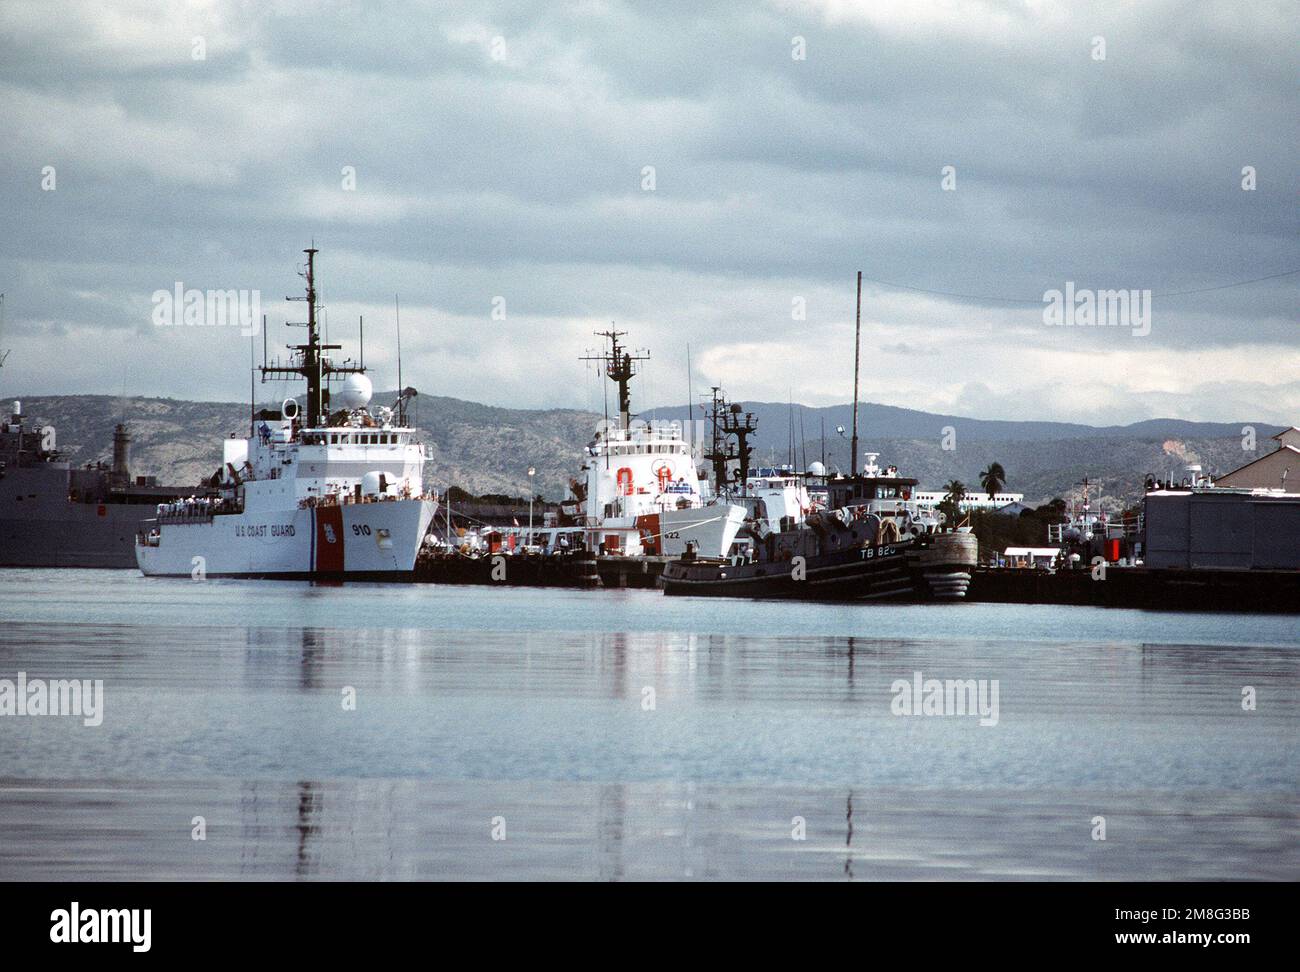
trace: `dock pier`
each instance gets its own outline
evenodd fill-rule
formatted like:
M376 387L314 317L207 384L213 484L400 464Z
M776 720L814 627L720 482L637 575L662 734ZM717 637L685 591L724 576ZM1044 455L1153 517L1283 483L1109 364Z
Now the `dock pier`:
M626 588L655 589L661 586L660 579L666 564L676 558L665 556L642 556L636 557L603 555L596 558L597 569L603 586L607 588Z
M1079 605L1156 610L1175 610L1300 613L1300 571L1191 568L1156 568L1109 565L1095 577L1092 569L1047 570L1014 568L980 568L973 572L966 600L974 602Z

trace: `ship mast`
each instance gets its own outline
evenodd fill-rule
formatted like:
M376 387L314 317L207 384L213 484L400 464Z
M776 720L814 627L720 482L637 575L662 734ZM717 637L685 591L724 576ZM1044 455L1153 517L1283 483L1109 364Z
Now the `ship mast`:
M715 489L720 494L728 480L727 467L730 460L738 457L733 449L724 439L723 425L725 421L724 414L727 408L727 403L718 386L713 386L709 414L711 425L711 442L710 451L703 456L712 464Z
M305 271L301 275L306 279L306 294L302 297L285 297L289 301L306 301L309 319L305 322L290 322L290 326L305 326L307 330L307 343L289 347L296 355L290 364L263 364L260 368L263 382L271 378L299 375L307 381L307 410L305 428L316 428L329 416L329 394L327 384L333 375L364 373L364 365L334 365L324 351L341 350L342 345L321 343L314 276L314 258L318 250L313 247L304 250L308 258Z
M614 330L599 332L595 332L596 336L606 337L611 343L610 351L600 355L587 355L579 360L601 362L606 376L618 385L619 393L619 408L621 428L626 431L630 425L630 381L637 373L637 363L649 359L649 351L628 352L620 346L619 339L627 333Z
M753 412L744 412L740 403L733 403L728 410L724 411L722 419L723 434L735 436L737 441L735 455L739 462L738 477L742 492L746 486L753 446L748 443L748 437L756 431L756 420Z
M1086 525L1090 511L1090 489L1093 484L1089 477L1085 476L1077 485L1082 487L1083 519Z
M857 271L857 296L855 326L854 377L852 427L851 450L851 475L856 477L858 465L858 450L859 446L858 429L859 370L860 352L861 306L861 295L862 271Z

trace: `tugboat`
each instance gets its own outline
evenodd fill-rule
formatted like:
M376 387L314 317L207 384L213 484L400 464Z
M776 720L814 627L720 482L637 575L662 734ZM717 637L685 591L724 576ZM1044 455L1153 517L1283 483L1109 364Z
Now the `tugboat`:
M737 438L738 448L717 456L719 463L738 458L742 500L750 510L742 533L752 541L748 548L729 557L702 556L695 550L666 565L661 579L666 594L758 598L776 597L849 600L954 600L964 598L978 558L978 542L968 527L944 529L944 516L913 499L918 480L899 477L894 466L882 472L875 461L879 453L870 453L862 475L858 474L858 397L862 276L859 271L850 476L828 478L823 463L813 463L803 475L788 468L763 470L750 477L748 435L754 431L751 415L741 422L737 405L725 430Z
M775 597L842 600L958 600L965 596L977 558L977 541L967 527L945 531L943 515L912 500L917 480L901 477L891 468L882 472L875 462L877 453L870 453L862 475L828 478L821 463L813 463L805 474L786 469L760 469L752 476L742 471L751 512L741 533L753 541L747 552L727 559L688 555L666 565L662 578L665 594L761 598Z
M314 271L315 248L306 250L306 298L308 315L306 344L294 346L290 362L261 365L262 381L299 376L307 382L305 417L294 398L287 398L279 411L262 410L246 438L224 440L223 468L214 478L209 495L158 505L156 517L136 537L135 552L140 570L147 576L168 576L325 579L410 579L418 551L436 511L436 501L425 494L422 479L425 451L405 422L406 403L417 392L404 388L395 404L371 409L372 386L363 365L334 364L327 353L342 346L320 343ZM345 375L338 409L331 409L329 381Z

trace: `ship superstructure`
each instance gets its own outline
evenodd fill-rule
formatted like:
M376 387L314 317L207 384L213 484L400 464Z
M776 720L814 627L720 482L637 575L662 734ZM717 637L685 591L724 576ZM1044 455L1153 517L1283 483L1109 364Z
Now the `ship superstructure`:
M334 361L330 353L341 347L320 341L314 271L316 249L306 249L306 297L308 313L306 343L291 347L291 359L261 365L263 380L301 377L308 384L304 407L288 397L279 411L264 410L253 419L248 437L224 440L223 466L210 495L159 505L156 518L139 536L135 547L139 566L146 575L305 578L348 577L398 578L412 571L417 553L436 511L436 501L424 493L423 478L424 448L405 421L406 403L415 389L403 389L394 405L371 408L372 387L363 364ZM335 409L329 384L343 378Z

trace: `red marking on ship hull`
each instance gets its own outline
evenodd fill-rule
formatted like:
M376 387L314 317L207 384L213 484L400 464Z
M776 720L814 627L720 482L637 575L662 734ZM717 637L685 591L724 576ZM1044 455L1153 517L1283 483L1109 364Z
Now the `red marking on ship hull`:
M327 506L314 508L316 538L314 571L321 573L343 572L344 568L344 538L342 508L338 506Z

